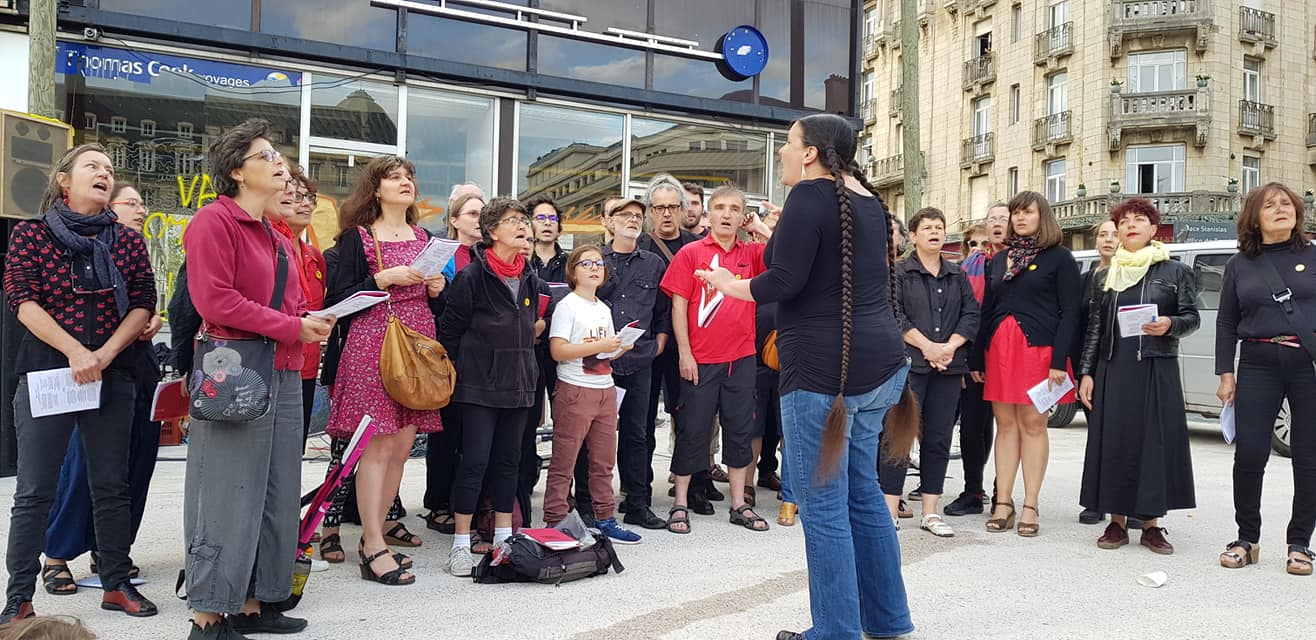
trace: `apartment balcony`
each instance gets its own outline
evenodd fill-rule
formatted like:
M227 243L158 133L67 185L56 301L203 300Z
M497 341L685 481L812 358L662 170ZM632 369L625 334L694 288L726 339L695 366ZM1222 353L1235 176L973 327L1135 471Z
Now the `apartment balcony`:
M1267 49L1276 47L1278 44L1275 14L1247 7L1239 7L1239 38L1242 42L1255 44L1254 53L1260 57L1264 57Z
M981 95L987 86L996 80L996 67L994 53L989 52L967 61L964 64L963 87L965 91L972 91L975 95Z
M1239 117L1238 134L1262 138L1266 140L1273 140L1276 136L1274 122L1274 106L1246 100L1239 100Z
M986 133L962 140L961 167L969 170L975 175L983 174L982 165L991 163L994 159L994 133Z
M871 99L860 102L860 114L863 120L867 124L873 124L876 120L876 114L877 108L875 99Z
M1161 36L1177 33L1191 33L1195 41L1195 48L1198 53L1205 52L1213 22L1210 9L1211 0L1111 0L1111 17L1108 32L1111 59L1120 58L1124 37Z
M898 119L902 117L903 96L903 88L897 88L890 91L889 116Z
M872 163L868 178L873 186L880 189L901 184L904 179L904 161L903 154L898 154L880 159L875 159Z
M869 34L864 37L863 56L866 61L876 56L878 48L878 36L875 34Z
M997 0L946 0L944 4L947 11L953 13L962 13L967 16L979 19L986 17L989 9L996 4Z
M1087 229L1099 221L1109 219L1110 211L1124 200L1134 196L1148 198L1162 214L1162 225L1177 221L1232 221L1240 211L1241 199L1238 193L1207 191L1191 191L1170 193L1140 194L1106 193L1052 203L1053 212L1064 229Z
M1037 34L1035 38L1035 64L1046 66L1049 71L1056 68L1061 57L1072 54L1074 50L1073 43L1073 22L1067 22Z
M1308 151L1308 164L1316 167L1316 113L1308 113L1308 122L1306 138L1306 144Z
M1193 89L1174 91L1123 94L1114 92L1110 97L1111 104L1108 120L1109 149L1117 152L1121 147L1122 132L1140 131L1153 132L1160 136L1168 129L1192 129L1192 143L1198 147L1205 147L1212 118L1210 108L1210 90L1204 86Z
M1058 156L1056 147L1073 142L1071 111L1064 111L1036 119L1034 124L1033 145L1034 151L1045 151L1046 157L1053 157Z
M895 49L900 47L901 37L901 24L899 19L893 20L887 19L878 28L878 30L874 37L875 46L879 48L886 48Z

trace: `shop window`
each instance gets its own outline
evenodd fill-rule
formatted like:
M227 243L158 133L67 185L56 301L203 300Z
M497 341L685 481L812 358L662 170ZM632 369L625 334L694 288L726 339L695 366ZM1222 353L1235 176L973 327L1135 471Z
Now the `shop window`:
M397 145L398 97L398 89L394 85L380 82L339 80L317 74L315 84L312 89L311 136L389 145Z
M111 119L111 123L110 128L113 133L127 133L127 118L122 116L113 116Z
M434 232L447 233L447 197L454 185L470 182L480 185L487 194L494 192L493 176L497 158L494 125L497 102L492 98L411 87L408 93L406 150L408 156L416 165L418 186L421 198L421 225Z
M700 42L699 49L711 50L719 37L740 24L751 24L756 13L755 0L664 0L654 3L654 33ZM749 102L753 101L753 80L736 82L723 77L709 61L666 55L654 54L653 86L655 90L693 96ZM774 40L772 34L766 34L772 44L769 67L781 56L782 68L789 68L789 52L784 49L790 41L789 36ZM849 55L847 50L829 74L848 67ZM824 75L818 78L817 93L821 104ZM761 17L770 14L776 7L764 6L759 9ZM789 20L790 10L786 9L782 18ZM847 13L845 27L849 27L849 17ZM772 94L771 87L765 93Z
M525 31L499 27L463 20L437 17L413 11L408 13L407 54L436 58L449 61L525 72L529 37ZM525 0L502 1L511 4L526 4ZM480 11L478 7L461 7L465 10ZM491 12L495 15L510 15L504 12ZM388 11L388 16L395 16L395 12ZM643 67L638 72L643 75ZM591 31L594 24L591 18Z
M392 51L396 49L397 11L383 7L375 7L366 1L322 0L273 1L263 0L260 7L260 32L344 45ZM415 30L414 22L416 13L409 16Z
M608 168L622 158L623 115L527 103L520 103L519 110L515 190L517 197L524 199L546 192L559 192L564 194L556 200L565 217L563 232L573 234L576 244L602 239L602 228L599 222L601 206L607 197L622 192L621 173L606 169L602 179L585 186L580 176ZM636 141L632 146L637 155L644 148Z
M642 118L632 118L632 154L631 175L633 181L645 181L660 173L670 173L682 181L691 181L710 186L730 184L750 193L766 193L765 156L768 135L761 132Z
M204 3L182 2L175 0L99 0L99 9L107 11L119 12L191 23L247 30L251 28L252 8L252 0L208 0ZM294 4L277 2L262 2L262 11L268 12L271 5ZM306 22L318 24L324 16L319 13L306 13L305 16L314 16L315 20ZM298 5L307 1L299 0Z

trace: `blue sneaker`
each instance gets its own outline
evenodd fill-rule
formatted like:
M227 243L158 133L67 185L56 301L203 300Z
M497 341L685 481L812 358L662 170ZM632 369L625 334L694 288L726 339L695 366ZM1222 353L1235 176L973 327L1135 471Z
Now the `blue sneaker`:
M609 518L596 520L595 527L609 538L615 543L620 544L637 544L641 542L642 538L637 534L619 525L614 516Z

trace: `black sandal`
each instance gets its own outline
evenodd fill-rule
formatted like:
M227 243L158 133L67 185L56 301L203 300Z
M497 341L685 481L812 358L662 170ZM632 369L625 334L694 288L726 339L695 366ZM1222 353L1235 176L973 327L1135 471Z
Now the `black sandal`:
M1309 548L1298 545L1290 545L1288 549L1290 556L1286 562L1286 572L1291 575L1302 576L1311 576L1313 573L1313 560L1316 560L1316 554ZM1306 559L1291 557L1295 553L1302 555L1306 557Z
M363 557L360 565L362 579L368 581L390 586L404 586L414 584L416 576L408 574L406 569L399 567L381 575L374 572L370 565L375 560L389 555L391 551L387 548L367 558Z
M769 526L767 521L752 511L753 507L747 503L730 511L730 523L741 526L752 531L761 532L769 530ZM747 512L754 515L746 515ZM760 522L762 525L761 529L759 526Z
M410 570L414 565L410 556L397 552L392 552L394 561L404 570ZM364 545L364 538L360 538L358 546L358 554L360 558L364 560L365 556Z
M418 547L422 546L422 540L417 536L413 534L399 521L395 521L395 526L383 535L386 543L392 545L410 547Z
M49 594L62 596L76 594L78 591L78 587L67 564L44 564L42 568L42 580L44 588Z
M691 527L688 515L688 508L683 506L674 506L669 511L669 517L665 528L670 532L681 535L690 534ZM673 529L673 525L680 525L685 524L685 530L681 531Z
M92 574L98 575L98 568L99 554L96 552L91 552L91 562L90 560L89 572ZM128 575L129 579L137 579L140 575L140 569L137 565L133 564L130 568Z
M336 564L345 562L345 551L341 544L341 539L340 535L336 533L327 536L323 536L320 542L320 554L322 559L327 562L332 564ZM336 558L329 557L329 554L338 554Z
M427 528L446 535L454 535L456 523L455 518L451 512L440 512L436 510L432 510L427 516L422 516Z

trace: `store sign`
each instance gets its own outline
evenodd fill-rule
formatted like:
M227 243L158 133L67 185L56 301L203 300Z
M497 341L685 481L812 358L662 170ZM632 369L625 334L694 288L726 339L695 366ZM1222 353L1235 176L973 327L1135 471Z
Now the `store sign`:
M1183 222L1176 223L1175 240L1179 242L1192 242L1235 239L1236 235L1236 228L1234 224L1223 222L1219 223L1207 222Z
M302 73L148 52L61 41L57 44L56 73L80 75L84 77L114 80L120 79L138 83L149 84L156 78L168 73L186 74L216 86L241 88L254 86L267 82L283 86L299 86Z

